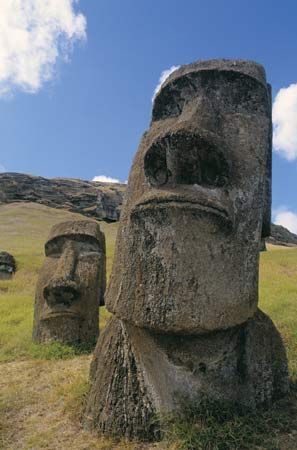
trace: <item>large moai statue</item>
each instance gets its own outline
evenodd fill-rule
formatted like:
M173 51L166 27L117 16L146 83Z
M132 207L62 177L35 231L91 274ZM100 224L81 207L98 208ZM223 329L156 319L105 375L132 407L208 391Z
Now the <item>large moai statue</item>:
M155 98L150 128L144 135L134 160L129 179L126 201L122 212L114 262L106 303L113 316L98 342L91 368L91 387L85 413L85 426L109 434L141 439L154 439L159 434L156 418L181 408L185 401L198 401L206 398L232 401L254 408L286 393L288 389L288 370L285 350L280 336L273 323L258 307L259 244L269 232L271 195L271 95L263 67L251 61L210 60L182 66L168 78Z
M57 224L52 228L48 239L45 245L45 260L40 272L36 290L33 332L33 341L40 343L45 343L55 341L70 344L94 345L99 335L99 305L104 304L104 298L106 279L106 272L105 237L97 223L91 220L83 220L81 221L69 221Z

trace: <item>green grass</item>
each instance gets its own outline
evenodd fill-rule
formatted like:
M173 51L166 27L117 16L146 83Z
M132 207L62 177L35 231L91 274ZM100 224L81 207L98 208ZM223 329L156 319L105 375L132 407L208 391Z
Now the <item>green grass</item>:
M80 428L79 417L88 387L88 374L90 359L83 348L75 348L57 343L42 346L33 344L31 340L35 286L43 257L44 242L52 225L63 220L82 219L79 215L34 204L13 204L0 206L0 248L10 252L16 257L18 269L13 279L0 282L0 447L6 450L29 449L120 449L148 449L152 447L110 441L92 436ZM268 411L246 412L232 405L208 402L201 405L187 405L182 415L166 418L165 441L152 448L162 450L235 450L246 449L297 450L297 396L296 392L297 378L297 248L269 247L269 251L261 254L260 275L260 306L273 320L283 336L287 348L292 384L291 396L273 405ZM110 273L118 224L99 223L105 233L107 244L107 272ZM104 327L109 315L105 308L100 308L100 328Z
M273 450L281 449L280 436L290 433L296 429L297 405L297 396L293 392L291 396L274 403L270 409L260 409L256 412L245 410L240 406L224 402L206 400L198 404L188 404L184 406L182 414L165 419L166 426L164 432L168 445L173 444L180 450L247 450L258 448Z
M287 249L279 247L274 247L270 246L270 251L261 254L260 275L260 307L270 316L277 326L283 337L286 345L291 375L295 379L297 379L297 248L291 248Z

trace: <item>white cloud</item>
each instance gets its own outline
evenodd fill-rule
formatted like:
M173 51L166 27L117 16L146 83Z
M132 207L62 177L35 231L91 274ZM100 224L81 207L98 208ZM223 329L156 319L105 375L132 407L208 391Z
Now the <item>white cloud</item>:
M160 90L162 86L162 85L171 74L172 73L177 70L180 66L174 66L174 65L169 68L170 69L165 70L162 72L157 85L154 91L154 92L152 99L152 103Z
M102 175L98 175L100 176L96 176L91 180L94 181L110 183L121 183L121 181L117 179L108 176Z
M55 75L55 65L60 57L66 61L71 51L74 41L86 39L86 19L82 14L75 11L74 6L80 0L0 0L0 96L10 95L15 88L27 92L34 93L38 91L46 81L50 80Z
M293 233L297 234L297 213L295 213L291 211L285 207L281 208L279 208L274 214L274 221L277 225L281 225L283 226Z
M273 121L274 129L273 142L275 150L284 156L287 160L291 161L297 158L297 83L295 84L291 84L289 87L280 89L275 98L273 105Z
M6 171L5 167L1 164L0 165L0 173L2 173L6 172Z

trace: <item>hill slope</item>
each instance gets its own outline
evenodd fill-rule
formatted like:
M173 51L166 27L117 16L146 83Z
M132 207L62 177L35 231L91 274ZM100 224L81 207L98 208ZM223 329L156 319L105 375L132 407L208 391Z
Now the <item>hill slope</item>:
M101 220L111 221L115 221L119 220L121 206L126 188L125 184L104 183L87 181L76 179L56 178L52 179L17 173L0 173L0 204L16 202L34 202L56 208L60 208L79 213Z
M275 245L280 245L289 247L296 246L297 246L297 235L291 232L287 229L281 225L271 224L271 236L265 240L267 241L265 242Z

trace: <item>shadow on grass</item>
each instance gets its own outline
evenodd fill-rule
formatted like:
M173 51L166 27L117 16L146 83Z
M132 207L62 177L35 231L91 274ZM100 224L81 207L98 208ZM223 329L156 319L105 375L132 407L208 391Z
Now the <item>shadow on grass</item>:
M268 408L251 411L231 403L205 400L198 404L188 404L184 406L182 413L165 419L164 436L169 446L175 444L174 450L244 450L259 449L280 450L279 438L286 434L297 430L297 380L291 383L291 393L286 397L277 401Z

